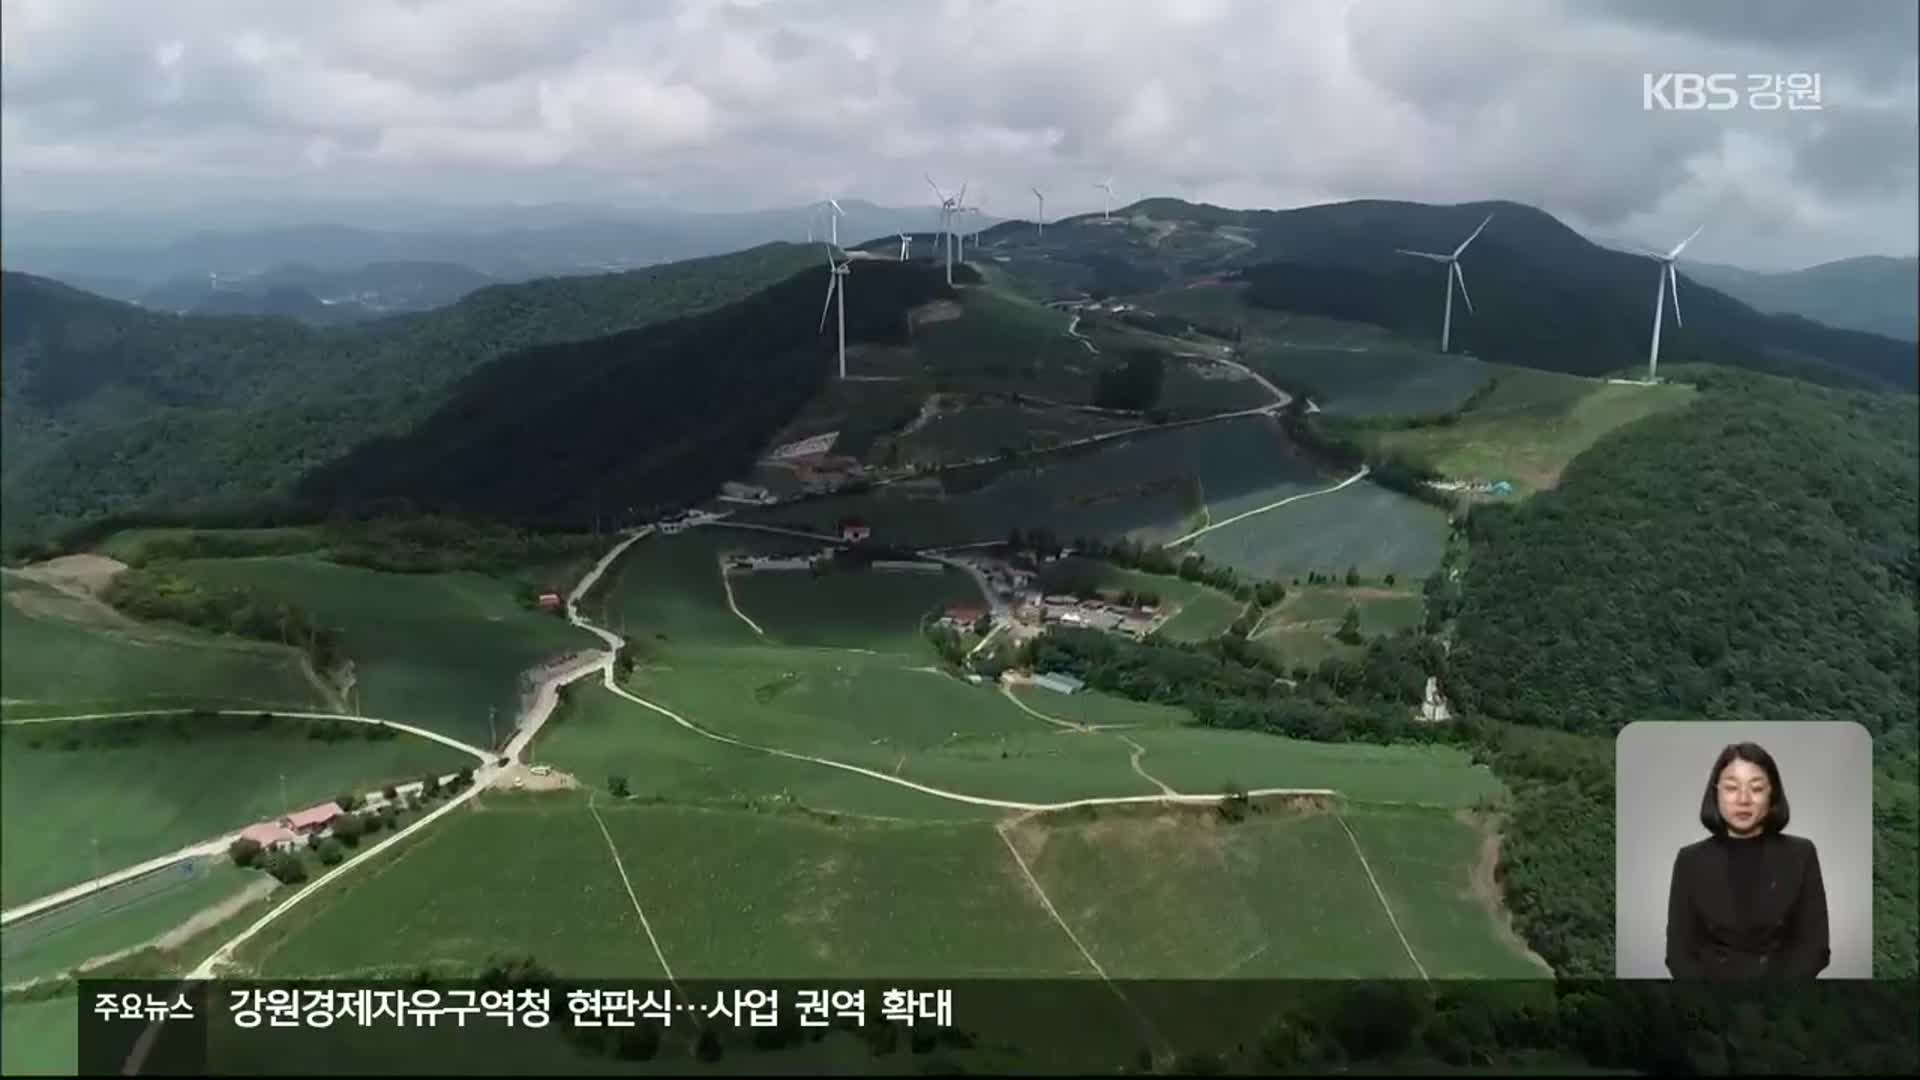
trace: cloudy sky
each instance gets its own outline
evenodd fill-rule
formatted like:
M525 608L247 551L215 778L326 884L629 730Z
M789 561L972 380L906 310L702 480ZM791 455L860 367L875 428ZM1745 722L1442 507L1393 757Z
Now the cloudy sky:
M1282 207L1363 196L1450 202L1502 197L1540 205L1594 236L1667 245L1705 222L1693 251L1704 259L1781 268L1863 253L1911 254L1916 248L1916 5L1910 0L1006 0L330 0L317 4L225 0L4 0L4 85L0 87L0 196L10 214L33 209L144 211L227 200L327 198L671 204L696 209L787 206L834 194L909 205L928 195L922 173L984 192L990 214L1030 214L1033 184L1049 191L1048 215L1098 208L1096 182L1111 174L1121 200L1161 193L1233 206ZM1733 73L1741 102L1731 111L1646 111L1643 73ZM1751 109L1749 74L1819 73L1821 110Z

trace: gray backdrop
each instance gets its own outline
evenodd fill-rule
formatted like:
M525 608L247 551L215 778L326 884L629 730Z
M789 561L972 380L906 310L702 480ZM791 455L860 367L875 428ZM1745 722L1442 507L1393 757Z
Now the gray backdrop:
M1616 976L1625 979L1666 979L1665 928L1672 867L1678 848L1709 836L1697 818L1713 761L1726 744L1747 741L1757 743L1773 755L1791 806L1788 832L1816 843L1829 909L1831 960L1821 979L1872 977L1872 748L1869 733L1859 724L1847 722L1703 722L1634 722L1621 731L1616 741Z

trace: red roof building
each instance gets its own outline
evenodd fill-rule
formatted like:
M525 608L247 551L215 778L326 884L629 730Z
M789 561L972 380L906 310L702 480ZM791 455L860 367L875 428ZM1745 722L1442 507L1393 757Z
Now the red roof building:
M849 517L841 520L838 524L838 531L843 541L858 542L868 539L871 535L871 526L861 519Z
M986 609L974 606L954 605L946 608L946 617L954 622L970 625L987 614Z
M251 826L241 833L241 838L255 842L264 850L280 850L292 845L298 838L296 833L284 825L276 822L263 822Z
M310 833L324 829L345 812L337 803L329 802L297 812L281 820L285 827L300 833Z
M537 599L538 606L542 609L548 611L557 611L561 609L564 603L562 597L556 593L548 592L540 595Z

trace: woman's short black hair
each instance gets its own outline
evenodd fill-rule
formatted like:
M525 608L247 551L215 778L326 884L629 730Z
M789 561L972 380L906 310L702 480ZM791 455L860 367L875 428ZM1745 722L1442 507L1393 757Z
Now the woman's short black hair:
M1769 807L1762 823L1762 834L1775 834L1785 830L1790 820L1790 808L1779 770L1772 756L1756 743L1744 742L1727 745L1718 755L1710 772L1700 810L1700 821L1704 828L1715 836L1725 836L1728 830L1718 806L1717 787L1723 770L1735 760L1748 761L1763 770L1768 779L1770 788Z

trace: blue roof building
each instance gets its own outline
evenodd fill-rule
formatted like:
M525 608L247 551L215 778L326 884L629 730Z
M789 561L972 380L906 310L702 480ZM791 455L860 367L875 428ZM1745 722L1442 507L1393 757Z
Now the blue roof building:
M1503 480L1498 480L1491 485L1490 489L1493 494L1500 495L1509 495L1513 493L1513 488L1510 482Z
M1084 687L1084 681L1064 673L1045 673L1032 676L1032 684L1063 694L1073 694Z

